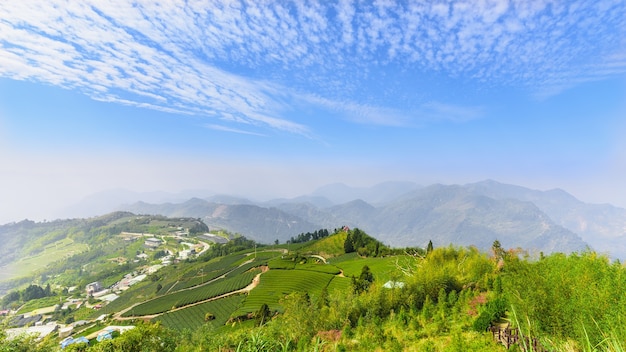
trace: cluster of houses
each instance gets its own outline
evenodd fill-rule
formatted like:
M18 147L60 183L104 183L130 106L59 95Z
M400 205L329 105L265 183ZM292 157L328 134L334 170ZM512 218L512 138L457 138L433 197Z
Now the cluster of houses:
M91 305L81 299L73 299L50 308L51 312L57 309L68 309L70 305L80 306L84 304L93 309L98 309L118 298L119 294L145 279L149 275L154 273L163 267L179 260L184 260L207 250L209 246L205 243L197 244L185 242L182 236L186 234L182 232L176 238L178 242L188 248L177 252L176 256L169 250L165 249L166 255L160 258L161 263L145 267L127 274L119 281L107 288L103 286L101 282L97 281L87 284L84 291L87 297L91 297L101 302ZM5 330L8 338L33 334L41 338L58 331L62 349L74 343L87 342L93 337L99 340L111 338L111 334L115 330L122 332L131 327L114 327L105 331L100 331L98 336L73 338L71 336L75 328L90 323L83 320L64 325L53 322L44 323L46 319L45 313L37 314L32 311L30 315L26 314L14 317L13 320L19 319L14 328ZM127 233L122 233L125 241L134 242L143 237L145 249L155 250L167 243L163 239L150 235ZM149 256L144 253L139 253L134 261L148 260ZM0 315L8 315L12 312L3 310ZM103 321L107 316L103 314L97 320ZM72 292L77 287L71 287Z
M122 279L108 288L103 287L100 282L94 282L87 285L86 284L85 291L87 295L103 302L109 303L118 298L120 293L126 290L145 279L149 275L159 270L163 265L154 265L141 270L126 274ZM99 304L92 306L96 309L102 308L102 304Z
M78 308L84 304L94 309L99 309L104 305L118 298L119 293L129 288L133 285L143 280L150 274L155 272L163 266L159 264L147 267L140 271L136 271L128 274L120 281L108 288L104 287L101 282L91 282L85 286L85 293L88 297L92 297L101 301L91 306L81 299L71 299L61 305L57 305L53 307L38 310L29 314L22 314L12 317L12 325L17 327L5 330L9 339L23 335L34 335L42 338L54 332L58 332L59 338L65 338L61 343L62 348L78 342L85 342L83 337L74 339L69 336L74 332L75 328L90 322L83 320L64 325L57 322L45 322L47 318L45 314L50 313L57 309L68 309L70 305L74 305ZM107 317L104 314L96 319L102 321ZM2 312L3 315L7 315L11 312L7 310Z
M77 308L84 304L94 309L99 309L105 304L112 301L118 297L117 293L128 288L146 278L148 272L154 272L163 265L157 265L146 268L141 272L135 272L127 274L124 278L114 285L109 288L105 288L100 282L94 282L90 283L85 286L85 294L89 297L94 297L102 302L90 306L86 301L79 299L73 299L55 306L34 311L28 314L22 314L12 317L12 325L17 327L5 330L8 338L13 338L24 335L32 335L42 338L57 331L59 338L64 339L60 342L62 349L72 344L82 342L88 342L90 338L80 337L76 338L70 337L76 328L91 323L85 320L76 321L68 324L60 324L56 321L46 322L49 316L45 314L51 313L57 309L67 309L71 305L76 305ZM116 330L122 332L131 327L114 327L114 329L109 331L101 331L97 337L98 341L104 339L111 338L111 331ZM96 321L103 321L107 318L105 313L96 319ZM4 315L8 315L10 311L3 311Z

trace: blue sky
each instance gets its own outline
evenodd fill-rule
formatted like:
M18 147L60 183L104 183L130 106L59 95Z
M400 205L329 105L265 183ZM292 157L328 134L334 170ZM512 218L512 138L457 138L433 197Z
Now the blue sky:
M0 223L28 218L53 218L60 209L98 191L121 188L140 192L200 189L258 197L288 197L309 193L317 187L334 181L363 187L390 180L410 180L421 184L474 182L488 178L538 189L563 188L584 201L626 205L626 27L626 3L622 1L340 1L248 2L230 1L103 2L46 0L0 2L0 199Z

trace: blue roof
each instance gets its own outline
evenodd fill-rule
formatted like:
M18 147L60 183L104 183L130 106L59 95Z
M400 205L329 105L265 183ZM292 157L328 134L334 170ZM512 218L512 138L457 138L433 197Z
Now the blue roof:
M75 339L70 337L68 338L67 338L61 342L61 348L63 348L63 349L69 345L76 343L84 343L88 344L90 342L89 341L86 337L82 336Z

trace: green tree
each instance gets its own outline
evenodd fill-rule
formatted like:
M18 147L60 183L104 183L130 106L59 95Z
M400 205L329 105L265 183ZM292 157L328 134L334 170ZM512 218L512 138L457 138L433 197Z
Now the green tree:
M37 285L29 285L22 293L22 300L25 301L46 297L46 295L45 290L41 287Z
M369 267L366 265L362 267L361 273L358 278L354 277L352 278L353 289L355 293L359 293L366 292L374 281L374 276Z
M369 266L366 265L362 267L362 270L359 279L367 282L370 284L374 281L374 277Z
M265 303L263 303L255 315L257 323L260 327L267 323L271 316L271 312L269 306Z
M10 303L19 301L20 299L20 295L19 291L12 291L7 294L7 295L3 297L2 301L2 305L4 306L8 306Z
M351 253L355 251L351 234L348 231L346 238L344 242L344 249L345 253Z
M497 239L493 242L492 247L492 252L494 256L497 260L505 258L504 257L505 252L504 249L502 247L500 242Z
M483 310L473 323L473 327L475 331L479 332L483 332L487 330L491 324L493 322L499 319L504 316L507 310L508 306L508 301L504 298L500 297L493 300L489 301L486 305Z
M436 307L433 303L430 297L431 296L426 296L422 306L421 315L422 319L428 321L432 319L435 313Z
M158 259L166 256L167 254L168 256L168 252L164 250L160 250L155 252L154 252L153 256L153 260L157 260Z

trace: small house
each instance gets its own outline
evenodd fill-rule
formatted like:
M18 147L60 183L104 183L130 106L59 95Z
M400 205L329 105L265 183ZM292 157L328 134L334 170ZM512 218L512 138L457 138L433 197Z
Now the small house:
M147 247L153 249L158 247L164 242L160 239L155 237L149 237L145 239L144 244Z
M104 288L100 282L96 281L86 285L86 288L85 288L87 295L92 295L97 292L101 291Z

